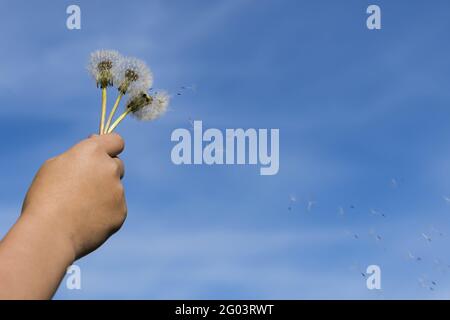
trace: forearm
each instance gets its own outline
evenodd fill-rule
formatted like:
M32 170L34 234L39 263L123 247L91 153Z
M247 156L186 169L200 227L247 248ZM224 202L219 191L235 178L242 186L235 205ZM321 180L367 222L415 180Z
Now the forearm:
M48 299L52 297L64 275L66 269L74 260L75 256L70 241L50 216L28 212L24 212L14 226L0 243L0 299Z

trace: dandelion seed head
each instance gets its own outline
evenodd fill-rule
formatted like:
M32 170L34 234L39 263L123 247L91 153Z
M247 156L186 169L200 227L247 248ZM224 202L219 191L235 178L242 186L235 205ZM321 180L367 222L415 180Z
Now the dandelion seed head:
M91 53L89 63L87 68L89 72L95 80L98 87L105 88L113 85L113 70L119 65L120 65L123 58L118 51L112 50L98 50Z
M118 87L119 91L123 94L129 93L131 96L135 96L142 92L147 92L151 87L153 83L153 76L151 72L146 63L139 59L130 57L126 57L114 68L112 72L113 76L113 81L114 85Z
M126 108L131 110L134 115L136 115L139 111L147 106L151 105L153 98L145 92L141 92L139 93L131 96L128 101L126 105Z
M166 112L170 101L170 96L164 91L160 91L155 94L152 98L150 103L145 105L142 107L137 109L133 114L137 119L144 121L148 121L156 119Z

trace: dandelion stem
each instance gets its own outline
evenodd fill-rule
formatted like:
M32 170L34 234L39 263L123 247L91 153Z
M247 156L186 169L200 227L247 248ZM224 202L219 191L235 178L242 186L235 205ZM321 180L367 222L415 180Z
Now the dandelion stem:
M127 110L120 115L110 127L107 132L108 134L113 132L114 130L127 115L131 112L131 108L128 108Z
M103 89L102 87L102 100L101 115L100 126L99 130L99 134L102 135L104 130L104 126L106 113L107 95L106 88L105 86Z
M121 100L122 96L123 96L122 93L119 92L119 94L112 109L110 113L103 132L106 133L108 133L108 130L114 115L115 115L116 112Z

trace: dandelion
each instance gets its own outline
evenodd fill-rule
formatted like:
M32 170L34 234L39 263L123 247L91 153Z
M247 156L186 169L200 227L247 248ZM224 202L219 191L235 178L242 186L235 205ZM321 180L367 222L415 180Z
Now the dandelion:
M109 115L105 129L105 133L107 133L114 115L115 114L123 96L128 93L133 96L139 95L142 92L146 92L151 88L153 81L153 77L151 71L143 61L135 58L124 58L113 70L113 82L115 86L117 86L119 93L115 103Z
M153 120L158 118L165 113L169 104L170 100L170 96L165 91L161 91L156 93L152 99L151 103L141 108L136 109L133 114L138 120L147 121Z
M141 91L141 92L133 96L128 100L127 104L126 109L109 128L107 133L113 132L114 130L127 115L131 113L137 120L148 121L153 120L161 116L166 111L170 101L170 96L164 91L157 92L153 97L145 92Z
M99 130L101 134L111 133L128 114L132 114L135 118L146 121L155 119L162 115L167 109L171 97L164 91L157 92L151 96L147 93L152 90L153 76L150 70L144 61L131 57L123 57L117 51L111 50L99 50L92 53L90 59L88 66L88 70L96 82L97 87L102 88L102 102L100 126ZM118 88L118 95L116 100L107 119L105 119L107 106L107 87L112 86ZM124 95L129 96L124 112L113 122L114 116Z
M136 93L142 91L146 91L150 89L153 83L153 77L151 72L145 62L136 58L131 57L127 57L122 60L120 64L113 69L113 73L114 83L118 88L121 94L124 95L130 91Z
M113 85L113 70L119 66L123 58L117 51L111 50L97 50L91 54L90 60L88 66L88 70L96 82L97 87L101 88L102 92L101 117L99 131L101 135L104 130L106 111L107 97L106 88Z

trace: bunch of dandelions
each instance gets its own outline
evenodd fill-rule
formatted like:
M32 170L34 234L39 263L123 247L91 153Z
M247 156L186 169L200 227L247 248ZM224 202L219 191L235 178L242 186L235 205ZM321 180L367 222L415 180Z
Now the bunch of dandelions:
M146 121L156 119L166 111L169 104L170 97L165 91L159 91L152 95L147 92L152 89L153 79L151 71L144 62L138 59L130 57L123 57L119 52L112 50L98 50L91 54L88 70L96 82L97 87L101 89L102 93L101 108L101 116L99 128L99 134L113 133L114 129L131 113L137 119ZM107 87L116 87L118 91L116 100L107 118L106 119L107 105ZM122 99L126 94L128 97L124 112L113 121L115 115Z

